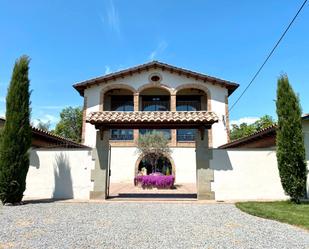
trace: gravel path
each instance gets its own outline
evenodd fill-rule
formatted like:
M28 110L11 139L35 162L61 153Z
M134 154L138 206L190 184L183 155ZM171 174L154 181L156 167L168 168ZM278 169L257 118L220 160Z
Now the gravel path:
M120 202L104 203L57 203L28 204L23 206L1 207L0 212L0 248L142 248L278 248L282 249L309 248L309 233L299 228L273 221L257 218L243 213L231 204L206 204L152 203L124 203Z

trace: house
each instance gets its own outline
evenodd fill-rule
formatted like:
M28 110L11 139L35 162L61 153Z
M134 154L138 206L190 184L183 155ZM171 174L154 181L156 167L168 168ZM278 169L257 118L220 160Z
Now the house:
M196 183L197 176L195 160L196 132L197 123L201 122L201 118L215 118L209 124L207 147L215 148L229 141L229 128L228 97L237 89L238 84L156 61L152 62L96 78L77 83L74 87L84 99L84 113L82 139L84 144L96 148L96 128L103 122L102 129L107 127L111 130L108 135L111 148L110 155L111 183L132 183L134 177L145 167L151 174L149 166L143 157L139 157L136 153L136 143L140 135L156 130L161 131L168 140L173 153L162 159L161 164L157 170L163 172L169 166L169 171L175 174L176 184ZM122 120L133 120L125 123ZM96 112L99 117L94 117ZM145 120L150 121L145 124ZM128 126L133 127L128 130Z

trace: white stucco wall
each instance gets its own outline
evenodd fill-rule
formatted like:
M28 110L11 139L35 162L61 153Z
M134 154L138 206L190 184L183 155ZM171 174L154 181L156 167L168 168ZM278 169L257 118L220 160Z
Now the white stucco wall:
M210 166L214 171L214 182L212 182L212 190L215 192L216 200L261 200L286 199L287 197L284 193L281 184L277 165L277 161L275 149L235 149L225 150L213 149L213 157L210 162ZM112 159L111 166L112 172L111 179L111 183L115 183L119 182L126 183L132 183L134 177L135 167L135 163L138 158L135 152L135 148L119 148L112 148ZM176 169L176 184L187 183L196 183L196 169L195 148L173 148L171 156L174 161ZM309 193L309 185L307 182L308 188Z
M244 199L248 200L265 199L287 199L281 185L277 164L276 153L274 149L247 149L239 149L219 150L215 149L213 152L213 158L211 161L211 168L214 169L214 181L212 184L212 189L215 193L217 200L240 200Z
M309 173L309 120L303 120L302 123L303 126L304 140L306 152L306 158L308 171ZM309 175L308 173L307 180L307 189L308 199L309 197Z
M212 158L210 162L210 168L214 170L214 180L212 183L212 189L215 193L216 200L248 200L287 199L281 186L277 165L275 149L234 149L224 150L214 149ZM30 166L27 178L27 187L25 193L25 198L62 198L89 199L89 193L93 187L91 180L90 173L94 167L94 163L90 150L80 149L41 149L31 151ZM114 147L111 152L111 183L128 183L132 184L135 174L135 166L138 156L136 152L136 148ZM196 171L195 148L173 148L171 156L175 163L176 177L176 184L187 183L196 183Z
M111 85L120 84L129 85L135 89L139 89L143 85L149 84L148 76L156 71L162 75L162 79L161 84L168 86L172 91L181 85L190 84L201 84L207 87L210 93L211 97L211 110L217 114L219 118L219 122L213 125L213 146L217 147L227 142L227 137L226 128L222 118L225 116L225 98L228 94L227 89L223 87L191 78L188 78L184 76L180 76L177 74L172 74L166 71L162 71L161 69L152 69L147 72L143 72L139 74L133 74L132 76L128 76L122 79L118 79L107 83L101 84L99 86L95 85L89 88L85 89L84 96L87 97L87 106L86 115L93 111L99 111L100 97L100 93L102 89ZM95 146L95 130L94 125L86 124L85 133L85 145L93 147Z
M94 166L94 162L92 159L91 150L83 149L39 149L35 150L32 150L30 156L30 165L26 181L26 190L24 194L26 198L40 198L44 199L49 198L66 199L64 198L85 199L89 199L89 193L92 187L92 184L90 180L90 174L91 170Z
M215 193L216 200L231 200L286 199L287 197L284 193L281 184L277 164L276 154L274 149L252 149L248 150L242 149L237 149L225 150L213 149L213 157L210 162L210 166L214 171L214 182L212 182L212 189ZM112 148L111 175L111 183L132 183L134 178L136 160L138 159L135 148ZM173 148L171 156L174 161L176 169L176 184L187 183L196 183L196 169L195 148Z

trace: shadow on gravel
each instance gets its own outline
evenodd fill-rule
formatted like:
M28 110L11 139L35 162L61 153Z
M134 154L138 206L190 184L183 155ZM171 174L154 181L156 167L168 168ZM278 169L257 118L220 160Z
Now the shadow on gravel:
M68 199L35 199L31 200L27 200L23 201L24 206L25 205L30 204L42 204L47 203L45 204L51 203L62 202L60 201L70 200Z
M109 196L109 199L123 198L124 199L137 199L141 198L158 199L197 199L197 194L192 194L170 193L165 194L159 193L120 193L116 196Z

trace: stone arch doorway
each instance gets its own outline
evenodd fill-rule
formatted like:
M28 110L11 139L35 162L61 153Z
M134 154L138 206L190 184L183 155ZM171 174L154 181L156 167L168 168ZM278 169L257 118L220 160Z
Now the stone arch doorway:
M169 169L169 173L175 177L176 180L176 174L175 165L174 161L171 156L167 155L165 155L159 160L158 165L157 171L164 174L165 176L167 173L167 168ZM140 155L135 164L135 170L134 175L136 176L140 173L141 173L143 167L145 167L147 170L147 174L152 173L151 165L149 165L145 159L145 157L144 155Z

